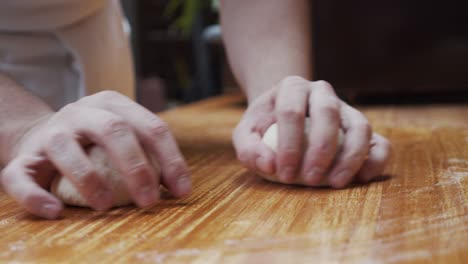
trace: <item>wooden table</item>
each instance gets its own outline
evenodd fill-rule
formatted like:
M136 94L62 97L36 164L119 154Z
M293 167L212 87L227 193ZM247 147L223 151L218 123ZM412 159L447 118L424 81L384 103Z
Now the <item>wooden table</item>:
M391 179L362 186L358 185L342 190L288 186L266 182L242 167L236 160L230 139L231 131L239 119L244 108L243 101L239 96L224 96L164 113L163 118L169 122L191 167L195 190L189 198L178 200L166 198L158 205L147 211L130 207L115 209L108 212L94 212L87 209L67 208L63 219L52 221L35 218L27 214L4 194L0 193L0 261L96 263L113 262L146 263L178 263L191 261L195 263L310 263L314 262L397 263L417 262L468 263L468 106L388 107L376 107L362 108L377 131L390 138L394 147L394 157L385 172Z

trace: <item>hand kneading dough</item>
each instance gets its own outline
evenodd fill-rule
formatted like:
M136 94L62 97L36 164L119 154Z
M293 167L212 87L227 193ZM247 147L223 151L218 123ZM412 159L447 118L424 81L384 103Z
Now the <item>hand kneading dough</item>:
M271 148L275 153L278 148L278 127L276 123L273 123L267 130L263 135L262 142ZM305 140L303 151L307 150L308 143L308 139L307 135L310 129L310 119L306 117L305 123L304 130L305 128L304 135L304 142ZM343 133L340 128L338 136L338 144L337 153L340 151L343 143ZM276 175L267 175L263 173L261 174L265 179L276 182L279 182ZM325 175L321 182L314 186L329 186L328 179ZM292 184L309 185L304 183L299 175L295 176L296 181Z
M127 190L125 182L117 170L113 167L104 150L98 146L94 146L88 151L88 156L95 167L98 174L108 185L112 192L113 200L112 207L124 206L132 203L132 200ZM51 193L61 200L66 204L75 206L90 207L69 179L62 176L57 176L54 180L51 187ZM154 167L158 170L158 167L155 167L156 163L152 162Z

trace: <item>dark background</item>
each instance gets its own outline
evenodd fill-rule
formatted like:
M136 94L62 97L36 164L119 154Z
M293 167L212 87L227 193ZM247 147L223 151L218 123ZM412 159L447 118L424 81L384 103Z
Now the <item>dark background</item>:
M322 0L314 1L315 47L316 74L317 78L328 80L344 95L352 100L368 103L390 102L395 103L404 102L409 103L423 101L466 101L468 94L468 1L446 1L360 0L350 1Z
M352 103L368 104L463 103L468 102L468 1L371 0L340 1L336 0L312 0L314 57L315 78L330 81L342 98ZM235 86L220 41L205 41L204 33L208 26L218 24L218 12L207 4L199 9L193 17L189 32L185 32L174 26L176 20L187 12L182 6L169 17L165 11L171 0L152 0L124 1L124 8L133 27L133 39L138 81L138 100L155 111L175 105L194 101L222 93L231 87ZM165 99L160 101L154 101L155 95Z

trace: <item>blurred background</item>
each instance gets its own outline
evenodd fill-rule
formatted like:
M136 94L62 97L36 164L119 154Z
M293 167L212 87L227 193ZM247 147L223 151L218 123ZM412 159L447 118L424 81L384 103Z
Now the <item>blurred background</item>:
M312 2L313 43L315 78L331 82L341 97L353 104L405 104L428 103L468 103L468 9L468 1L448 0L444 1L364 0L347 1L329 0L316 0ZM217 0L122 0L123 7L129 22L137 79L137 100L146 107L155 112L220 94L240 91L233 78L228 66L221 39L222 31L219 26L219 4Z

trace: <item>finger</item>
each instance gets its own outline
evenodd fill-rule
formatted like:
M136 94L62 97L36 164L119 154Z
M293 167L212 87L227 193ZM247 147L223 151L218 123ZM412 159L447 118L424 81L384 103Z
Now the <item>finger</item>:
M146 147L155 157L161 167L162 181L169 191L179 197L187 196L191 191L192 187L188 167L179 149L175 139L171 133L167 124L153 113L146 109L140 105L121 95L116 93L105 93L101 96L109 96L111 100L106 99L104 106L105 109L122 117L135 131L138 137Z
M269 175L273 175L275 172L275 155L273 151L263 143L259 131L255 127L255 122L251 122L242 120L233 132L233 143L236 150L237 157L239 161L250 169L256 171Z
M391 146L388 140L378 134L374 133L372 137L371 144L369 152L368 157L362 166L358 173L358 179L362 182L368 182L376 177L380 176L385 168L385 166L388 162L391 155Z
M301 172L304 182L309 185L316 185L320 183L328 170L336 154L337 150L338 133L340 125L340 110L341 104L339 100L336 96L331 85L323 81L312 82L311 92L309 99L310 128L307 134L308 140L308 147L305 152L303 166Z
M62 175L70 180L89 205L96 210L104 210L109 209L112 205L112 194L106 183L99 176L91 162L80 145L69 130L57 128L49 132L48 140L43 146L45 153L49 159Z
M68 125L79 135L89 139L96 144L101 146L105 149L113 164L118 170L126 183L130 194L138 206L143 207L148 207L153 205L158 201L160 196L159 189L159 180L155 173L154 168L150 165L146 156L131 126L121 117L108 111L95 108L89 108L80 106L79 109L72 109L71 114L67 116Z
M271 125L275 122L274 109L275 99L273 90L263 94L250 104L245 113L242 119L233 131L232 139L236 152L238 160L245 166L254 171L264 174L271 175L275 175L275 155L274 150L271 149L262 142L262 137L270 125Z
M300 165L302 158L304 135L304 126L310 82L298 77L293 77L284 79L280 84L276 98L275 110L278 127L278 148L276 161L279 179L285 183L293 182Z
M32 214L49 219L57 219L63 209L62 203L55 197L40 187L28 173L30 165L39 162L38 158L28 157L19 157L10 162L8 166L3 170L1 179L5 191L23 207Z
M149 117L147 124L141 124L141 126L138 130L140 136L148 147L151 149L160 165L161 169L162 179L163 184L167 187L169 191L178 197L184 197L191 193L192 188L192 184L188 167L184 158L179 149L175 139L169 129L168 125L164 121L152 114L152 117ZM140 124L134 124L134 126L138 126Z
M332 186L336 188L341 188L350 183L352 179L357 173L363 164L368 153L372 131L370 124L363 114L347 105L343 103L342 109L344 137L343 145L341 150L336 158L335 164L329 175L329 181Z

